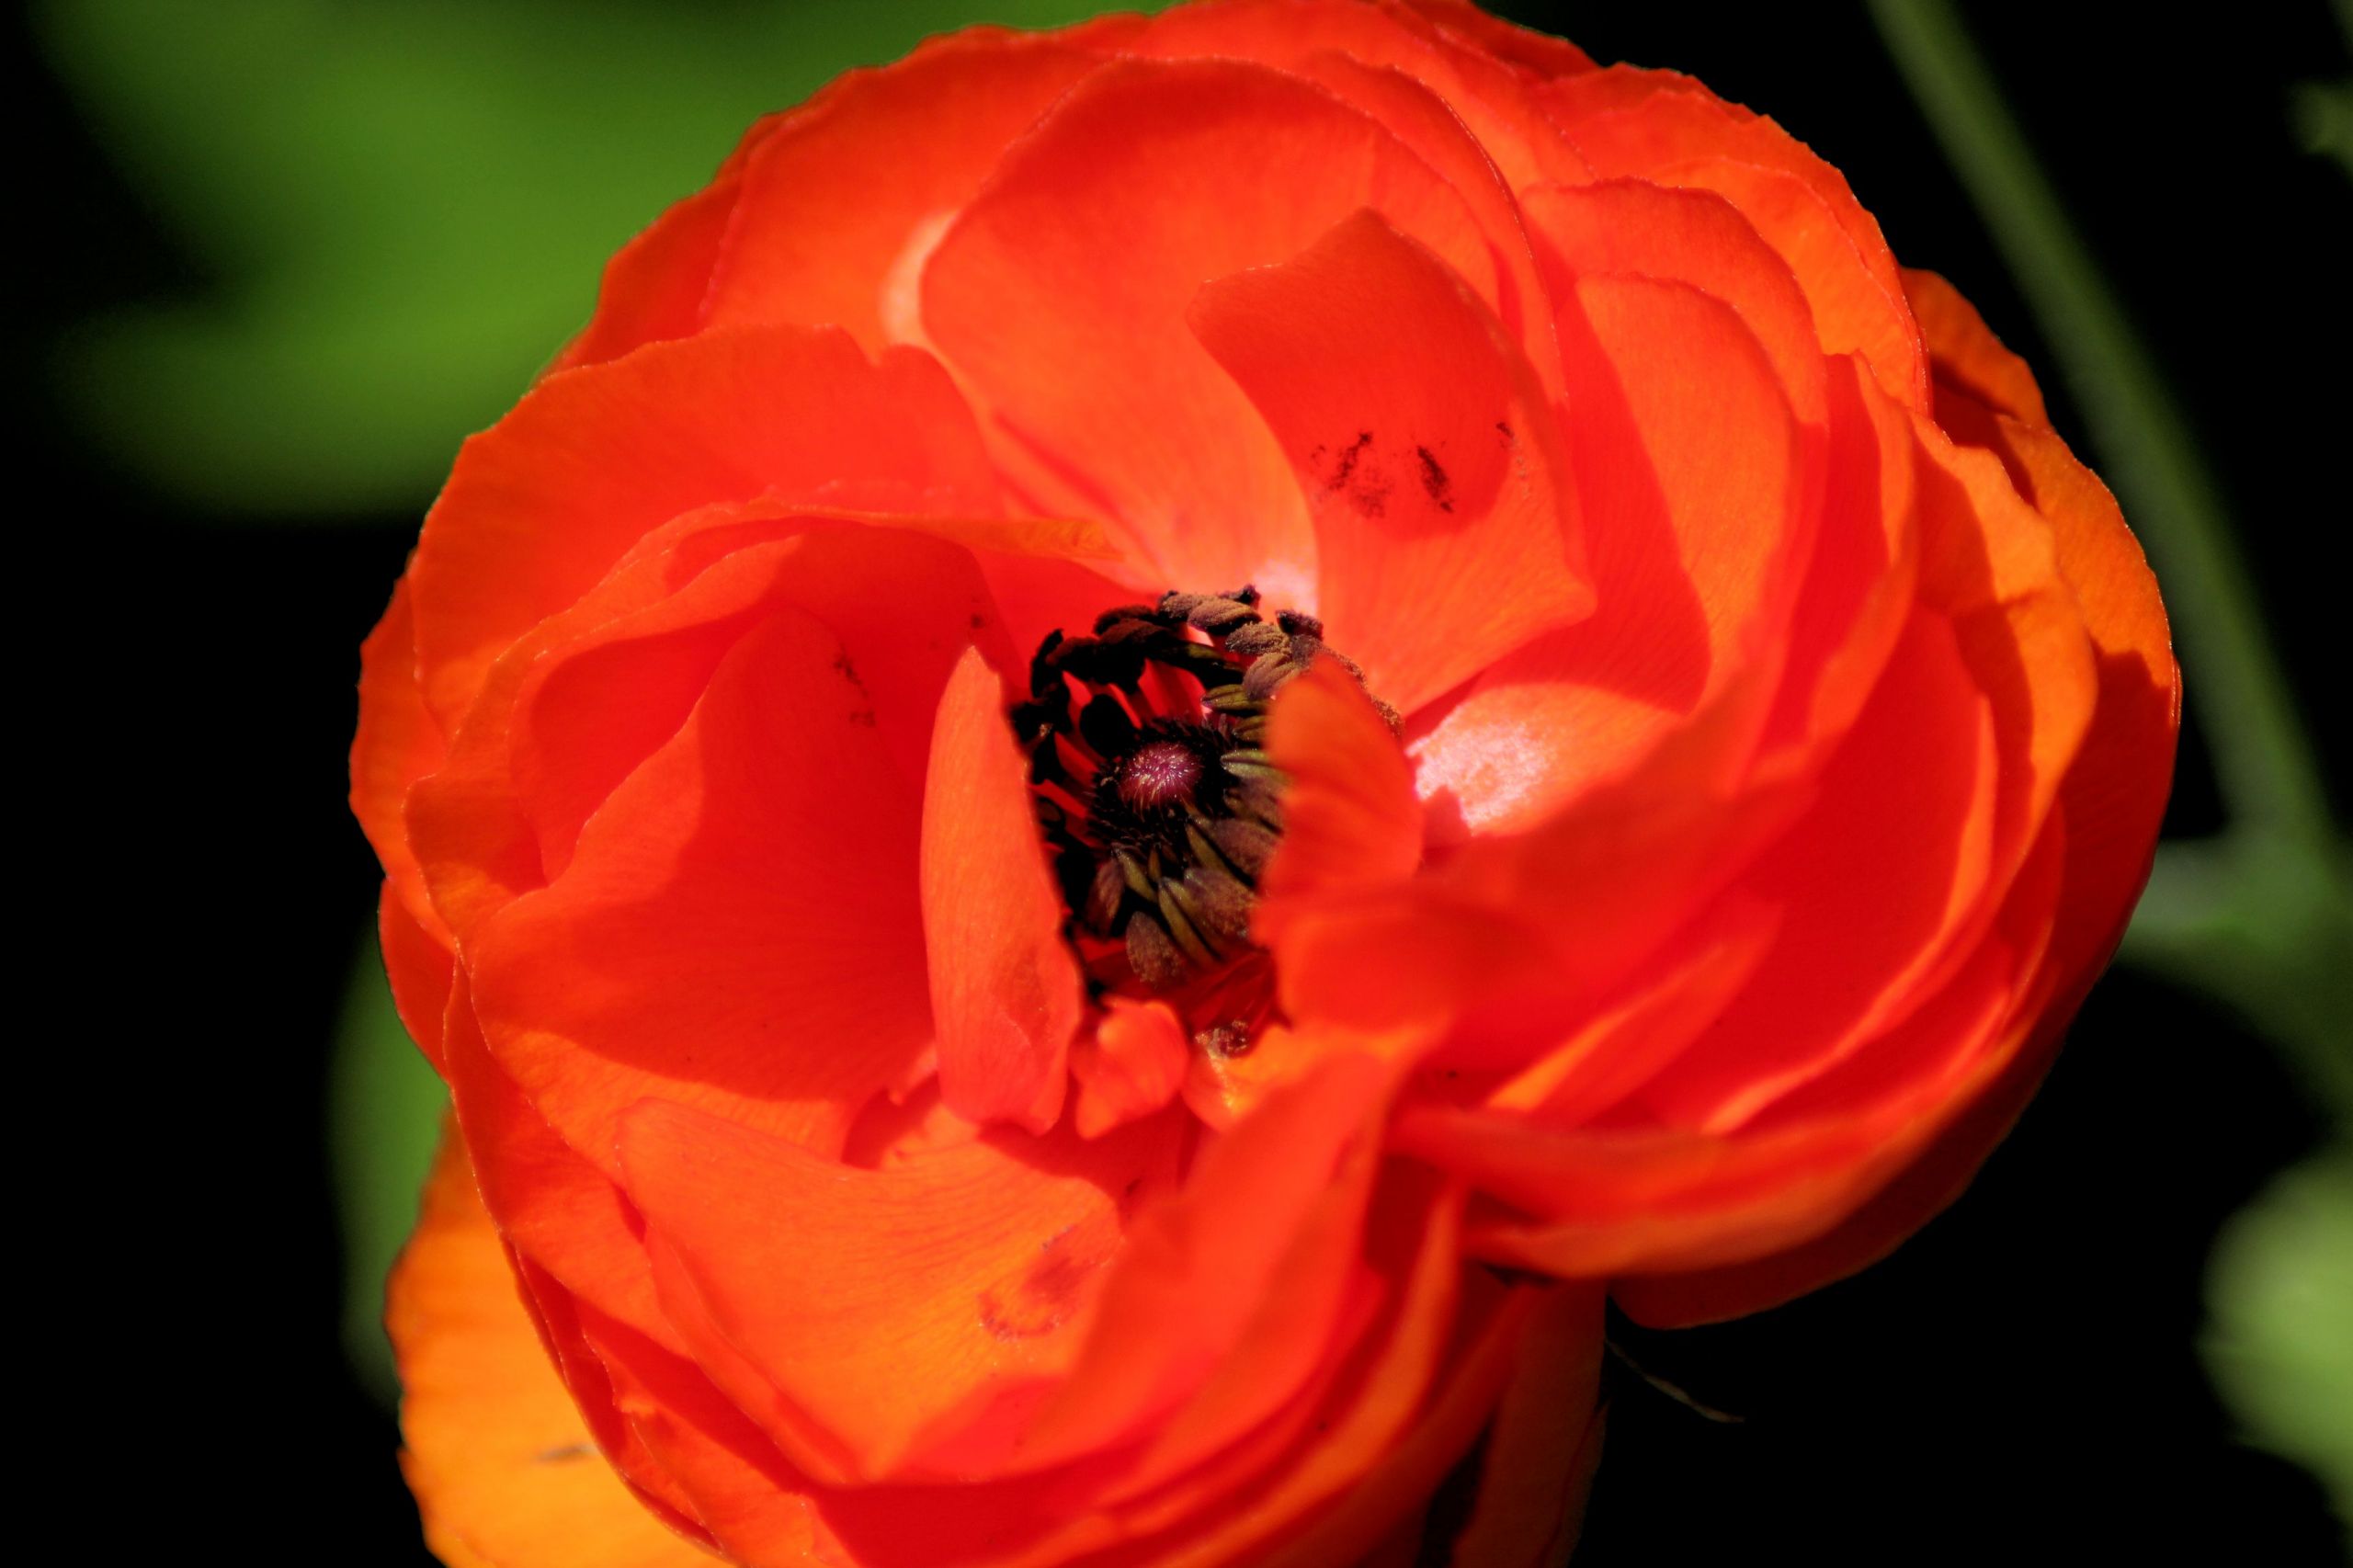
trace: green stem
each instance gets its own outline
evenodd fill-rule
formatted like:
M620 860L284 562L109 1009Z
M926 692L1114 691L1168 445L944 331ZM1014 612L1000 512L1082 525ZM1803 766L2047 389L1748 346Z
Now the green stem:
M1870 12L1893 58L2006 261L2040 326L2162 584L2226 804L2237 826L2317 847L2333 840L2319 770L2264 630L2260 610L2197 442L2029 149L1982 59L1947 0L1869 0Z

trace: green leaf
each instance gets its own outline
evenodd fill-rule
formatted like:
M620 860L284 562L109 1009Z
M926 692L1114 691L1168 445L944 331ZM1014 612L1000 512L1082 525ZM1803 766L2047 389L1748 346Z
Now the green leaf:
M417 507L436 490L462 436L493 421L590 311L603 260L663 209L699 187L757 115L799 101L847 66L899 57L926 34L984 18L1031 27L1068 22L1102 8L1081 0L916 0L884 7L849 0L628 5L610 0L406 0L395 6L315 0L51 0L38 15L45 50L120 166L214 282L202 299L145 305L86 325L55 368L62 394L125 462L156 485L213 509L297 515Z
M2253 1442L2310 1468L2328 1490L2341 1520L2353 1528L2353 1147L2341 1146L2290 1169L2226 1225L2211 1259L2208 1287L2210 1324L2203 1348L2210 1375Z
M444 1085L409 1038L394 1009L379 950L371 935L354 963L332 1047L327 1127L345 1259L343 1339L347 1354L361 1382L389 1405L398 1395L392 1355L382 1326L384 1278L417 1217L418 1196L430 1165L447 1102Z

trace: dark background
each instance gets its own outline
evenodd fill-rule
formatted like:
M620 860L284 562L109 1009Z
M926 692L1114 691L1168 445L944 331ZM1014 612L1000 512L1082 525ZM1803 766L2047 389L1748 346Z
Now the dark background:
M89 908L66 911L108 967L80 995L104 1024L70 1060L81 1103L128 1101L74 1135L104 1154L74 1181L105 1214L66 1229L76 1256L66 1329L95 1328L81 1396L55 1424L107 1497L82 1523L112 1559L224 1550L255 1562L426 1563L394 1460L395 1426L347 1373L336 1333L341 1270L322 1131L325 1052L355 937L372 906L378 871L342 803L357 654L414 538L416 514L347 518L333 528L189 514L123 477L97 443L35 403L26 526L65 543L68 571L18 591L60 596L71 634L40 640L20 678L51 692L50 665L96 677L76 718L94 733L43 786L76 808L108 801ZM2267 1046L2233 1020L2146 974L2116 972L2096 992L2046 1089L1966 1199L1884 1265L1798 1304L1731 1326L1634 1339L1647 1366L1745 1421L1715 1426L1639 1387L1620 1390L1580 1564L1670 1563L1757 1553L1833 1564L1949 1560L2333 1562L2343 1546L2317 1484L2293 1467L2238 1444L2197 1362L2203 1267L2217 1225L2323 1131ZM2347 186L2342 170L2298 148L2286 112L2290 87L2347 71L2327 8L2315 1L2211 10L2215 30L2149 21L2141 7L1969 6L1969 19L2052 175L2200 431L2236 517L2307 717L2338 725L2344 579L2330 559L2346 523ZM2038 368L2052 360L1859 8L1621 5L1505 9L1573 37L1596 57L1677 66L1779 119L1844 171L1906 263L1943 270ZM26 257L40 355L89 312L202 285L38 65L17 168L34 176ZM2172 833L2218 826L2193 687ZM2046 372L2060 431L2081 443L2075 409ZM2347 771L2331 767L2341 821Z

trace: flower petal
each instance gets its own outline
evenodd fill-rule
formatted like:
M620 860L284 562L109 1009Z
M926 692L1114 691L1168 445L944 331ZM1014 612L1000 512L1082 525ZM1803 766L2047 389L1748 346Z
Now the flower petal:
M1172 1177L1176 1124L1165 1119L1098 1141L988 1139L935 1150L876 1171L858 1171L746 1126L680 1105L646 1100L625 1118L621 1142L628 1192L644 1212L664 1304L733 1400L766 1426L798 1463L828 1480L888 1476L928 1432L980 1420L1002 1443L1028 1384L1068 1367L1102 1273L1120 1248L1122 1209L1142 1187ZM987 1457L969 1449L965 1460L984 1473Z
M1551 84L1540 94L1568 136L1601 177L1632 176L1656 184L1709 188L1729 199L1786 259L1808 296L1823 347L1829 353L1860 352L1890 394L1915 410L1927 406L1926 358L1894 262L1877 223L1855 199L1843 176L1771 119L1723 102L1675 74L1618 67Z
M475 1195L460 1142L447 1138L426 1192L420 1223L392 1276L387 1321L398 1354L404 1388L403 1469L424 1513L428 1545L453 1568L697 1568L710 1562L706 1552L665 1527L621 1483L597 1452L589 1429L555 1373L523 1306L499 1236Z
M1929 350L1932 379L1938 391L1949 391L1989 410L2047 431L2050 422L2042 395L2029 366L1995 336L1974 307L1948 280L1934 272L1906 268L1901 273L1907 299ZM1940 423L1952 429L1941 402L1937 411Z
M940 241L923 271L925 328L991 422L1000 458L1024 489L1051 509L1105 516L1162 585L1226 589L1253 579L1272 597L1296 604L1314 574L1314 542L1289 465L1249 403L1182 326L1183 308L1206 279L1292 257L1341 216L1376 204L1492 294L1492 251L1460 196L1377 122L1302 79L1235 60L1123 61L1090 75L1023 140Z
M1565 439L1583 515L1608 520L1587 539L1598 607L1591 617L1507 653L1414 744L1420 789L1435 806L1443 800L1464 829L1494 835L1528 827L1566 810L1599 785L1626 777L1670 735L1693 736L1692 715L1739 692L1743 716L1711 731L1723 749L1710 766L1721 777L1748 751L1772 690L1774 652L1813 539L1803 437L1765 349L1733 309L1683 282L1603 276L1583 280L1560 302L1563 354L1572 388Z
M726 654L688 723L616 791L585 827L566 873L483 922L470 953L477 1008L492 1053L570 1145L615 1177L620 1113L648 1095L703 1106L753 1128L835 1151L867 1098L905 1077L930 1043L916 858L920 804L878 738L870 701L835 640L802 611L779 609Z
M481 1199L508 1245L561 1288L676 1352L684 1346L662 1316L650 1279L641 1219L610 1178L563 1142L488 1052L468 994L454 994L448 1019L445 1075L449 1082L457 1123L468 1140Z
M448 752L443 732L425 706L419 685L411 589L405 581L397 585L383 616L362 644L358 724L350 755L350 805L409 919L444 947L449 934L432 905L422 869L404 831L404 811L411 787L440 767Z
M451 952L412 916L388 881L379 897L378 940L396 1012L410 1037L438 1072L442 1067L442 1022L456 969Z
M1356 679L1332 660L1322 658L1279 693L1269 719L1267 749L1275 765L1291 778L1283 801L1284 834L1263 875L1264 905L1253 922L1254 937L1263 942L1276 940L1280 905L1288 902L1346 899L1366 889L1411 877L1423 854L1421 813L1409 765L1392 730Z
M738 211L743 187L740 169L730 169L701 190L674 204L614 256L606 267L593 319L548 368L548 374L614 359L647 343L688 336L702 328L712 275L724 238ZM746 140L755 142L774 128L774 121L763 121Z
M1383 1063L1343 1056L1281 1091L1199 1155L1181 1193L1136 1215L1082 1353L1040 1417L1027 1451L1033 1465L1068 1458L1154 1431L1240 1344L1268 1298L1270 1280L1294 1281L1303 1300L1286 1304L1285 1328L1253 1349L1277 1358L1283 1370L1236 1394L1250 1408L1280 1395L1305 1372L1329 1335L1349 1277L1373 1164L1366 1153L1394 1075Z
M1074 1127L1082 1137L1092 1138L1164 1108L1183 1088L1194 1053L1184 1027L1165 1002L1141 1003L1116 996L1108 999L1106 1014L1091 1034L1083 1034L1073 1046L1071 1064L1076 1085L1074 1108Z
M924 920L942 1096L949 1108L972 1123L1012 1120L1043 1134L1061 1114L1068 1077L1068 1052L1085 1005L1076 958L1063 937L1062 902L1046 862L1024 767L1008 724L1002 684L977 647L963 653L938 700L922 807L921 874Z
M1605 1411L1597 1406L1605 1343L1601 1290L1592 1287L1563 1286L1547 1290L1531 1312L1516 1364L1487 1439L1470 1518L1452 1548L1451 1562L1485 1568L1559 1568L1567 1563L1582 1526L1585 1505L1600 1452Z
M739 176L743 193L706 280L705 319L714 327L745 324L839 324L870 351L907 337L904 324L915 312L893 310L887 295L902 260L926 223L942 224L970 201L1008 146L1107 56L1099 51L1138 24L1128 17L1062 33L1032 36L979 28L932 40L890 67L848 73L793 112L744 160Z
M1370 210L1347 218L1292 261L1219 278L1200 290L1187 315L1197 336L1254 402L1296 470L1313 516L1320 564L1316 605L1336 643L1360 658L1370 688L1407 714L1537 634L1589 614L1595 601L1567 500L1549 409L1526 362L1477 297L1439 258Z
M446 731L454 731L495 656L535 625L586 594L643 535L677 515L710 504L770 498L842 506L985 515L997 510L995 481L961 399L936 362L915 349L892 349L872 363L838 330L751 328L649 346L621 359L549 376L494 428L469 440L426 522L410 572L420 680L428 708Z
M1995 450L2021 491L2052 524L2058 563L2080 607L2097 650L2099 685L2094 718L2061 790L2054 823L2065 821L2061 902L2040 978L2019 994L2017 1017L2040 1019L2031 1035L1926 1153L1837 1229L1805 1245L1745 1265L1693 1274L1649 1276L1618 1282L1617 1298L1639 1320L1663 1325L1717 1320L1767 1308L1845 1276L1882 1256L1953 1199L2006 1131L2040 1082L2069 1018L2118 937L2143 880L2170 781L2179 714L2179 679L2155 583L2111 497L2037 420L2005 418L1973 400L1965 386L2006 386L2006 400L2036 415L2040 399L2006 369L2012 362L1957 294L1920 299L1921 275L1908 275L1937 369L1939 421L1960 439Z

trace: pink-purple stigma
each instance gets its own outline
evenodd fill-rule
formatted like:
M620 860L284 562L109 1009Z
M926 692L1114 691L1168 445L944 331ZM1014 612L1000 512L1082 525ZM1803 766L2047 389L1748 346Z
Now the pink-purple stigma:
M1118 790L1122 799L1132 807L1150 808L1178 805L1190 799L1204 772L1201 759L1193 749L1175 741L1154 741L1138 747L1119 765Z

